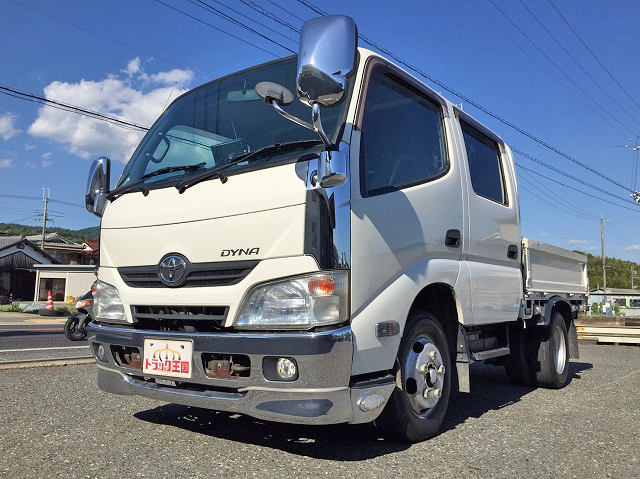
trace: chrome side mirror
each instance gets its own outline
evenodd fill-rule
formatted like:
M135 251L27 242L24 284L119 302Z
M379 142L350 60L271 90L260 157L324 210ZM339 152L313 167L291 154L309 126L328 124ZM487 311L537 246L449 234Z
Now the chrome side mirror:
M297 74L297 93L300 100L310 106L318 102L322 106L331 106L342 100L346 87L346 81L355 71L357 63L357 28L353 19L346 16L325 16L309 20L303 24L300 34Z
M89 174L85 199L85 204L88 211L101 218L107 202L107 196L109 192L110 180L110 159L105 157L99 157L92 163Z

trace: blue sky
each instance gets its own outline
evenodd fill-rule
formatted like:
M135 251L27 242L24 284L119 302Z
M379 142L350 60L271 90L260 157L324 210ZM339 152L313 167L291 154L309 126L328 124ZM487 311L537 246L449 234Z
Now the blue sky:
M640 35L638 31L640 4L635 0L543 0L353 1L316 0L310 2L326 12L353 16L361 33L423 71L442 84L424 81L499 134L511 146L602 191L597 190L517 154L523 235L567 248L600 254L600 215L606 219L606 255L640 262L640 205L630 203L629 190L640 189L634 176L634 161L640 161L640 150L634 151L640 136ZM291 54L285 47L297 51L297 33L250 8L251 3L297 28L316 13L297 0L209 0L205 2L273 39L278 45L212 14L198 0L78 1L0 0L0 85L27 92L150 126L172 98L202 83L252 65ZM15 198L19 196L41 198L43 186L50 189L54 226L76 229L99 224L82 206L90 160L103 155L113 159L112 184L141 137L139 132L0 94L0 207L0 221L37 225L43 201ZM443 84L566 155L562 156L445 90ZM567 156L602 174L598 175L574 163Z

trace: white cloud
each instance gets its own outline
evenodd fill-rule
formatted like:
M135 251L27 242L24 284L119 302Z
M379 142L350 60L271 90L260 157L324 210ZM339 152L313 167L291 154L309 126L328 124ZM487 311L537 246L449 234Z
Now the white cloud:
M27 151L35 149L36 145L32 144L25 144L25 150L27 150Z
M124 72L128 78L122 79L115 75L110 75L102 81L81 81L77 83L53 82L45 88L44 93L47 98L70 104L145 126L151 126L162 111L170 94L173 99L186 91L186 86L193 76L192 71L174 70L147 75L140 66L140 62L137 58L129 62ZM142 138L143 132L121 128L113 124L64 111L47 107L42 107L36 120L29 128L28 132L34 136L45 138L64 144L69 152L85 159L105 155L116 161L126 162Z
M127 66L126 70L123 70L123 72L130 76L140 71L140 60L137 56L136 58L130 61Z
M571 239L567 242L571 245L585 245L589 243L589 241L587 240L579 240Z
M0 159L0 168L12 168L13 166L13 159Z
M0 117L0 135L4 140L8 140L13 137L19 134L21 130L15 128L14 124L17 117L14 113L8 112L1 116Z
M627 251L640 251L640 244L636 244L638 245L631 245L624 248Z
M51 152L47 152L42 155L42 159L41 164L43 168L45 168L51 165L52 161L49 159L51 155Z
M541 238L542 237L546 237L550 235L549 234L545 232L544 232L540 233Z

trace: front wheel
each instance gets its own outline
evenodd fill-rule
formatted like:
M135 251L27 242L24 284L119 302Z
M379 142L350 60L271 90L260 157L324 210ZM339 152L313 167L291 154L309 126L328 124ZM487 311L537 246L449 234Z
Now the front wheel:
M86 327L82 328L79 328L80 319L78 315L76 314L70 316L67 320L65 324L64 331L65 335L69 340L74 341L79 341L84 340L87 336L87 332Z
M396 367L397 385L382 413L376 421L376 425L384 437L394 440L413 443L425 440L436 434L444 419L448 405L451 387L451 359L447 339L442 327L435 317L425 312L419 311L412 314L408 320L398 354Z

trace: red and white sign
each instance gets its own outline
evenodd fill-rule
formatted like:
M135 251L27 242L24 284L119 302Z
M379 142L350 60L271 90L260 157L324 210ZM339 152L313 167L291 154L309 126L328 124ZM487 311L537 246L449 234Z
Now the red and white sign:
M143 373L178 378L191 378L192 374L192 365L193 345L192 341L163 340L155 339L144 339L143 364Z

